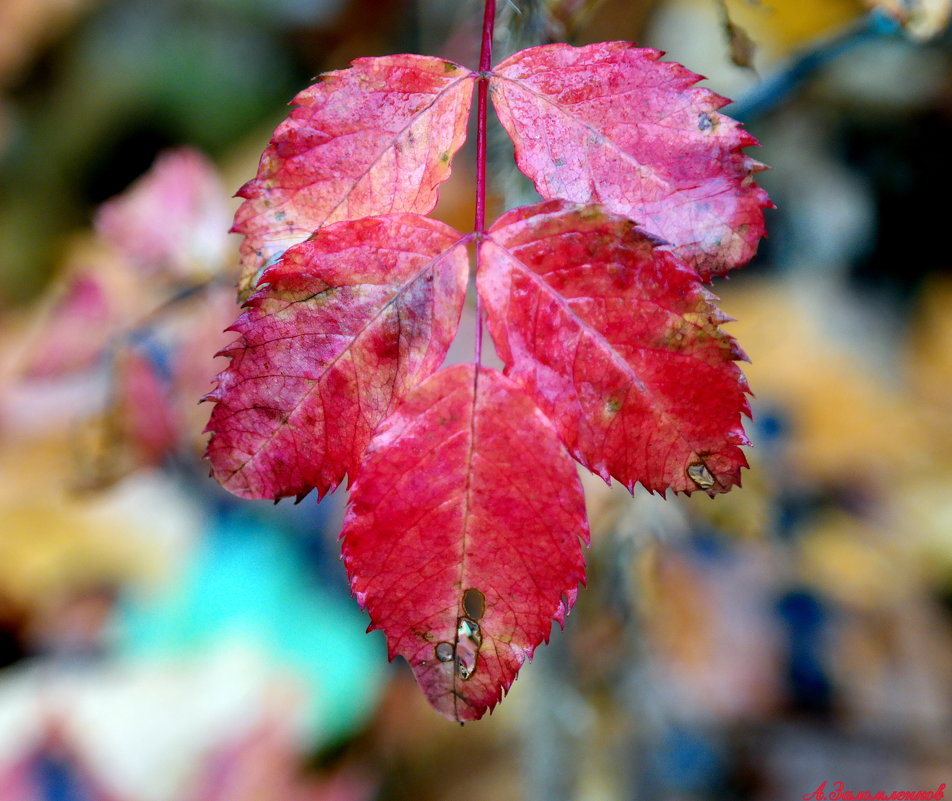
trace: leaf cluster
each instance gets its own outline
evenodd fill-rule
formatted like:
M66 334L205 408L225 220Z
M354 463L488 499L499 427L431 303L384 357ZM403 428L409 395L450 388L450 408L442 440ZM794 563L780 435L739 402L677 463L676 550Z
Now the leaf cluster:
M556 619L562 624L585 574L581 548L589 536L581 486L572 460L633 490L720 493L740 483L748 389L737 363L744 353L720 327L726 319L703 284L750 259L762 235L768 198L752 179L762 166L742 152L755 139L718 110L728 101L696 85L699 76L627 42L610 42L578 48L560 44L522 50L490 70L477 72L444 59L415 55L357 59L349 69L325 74L303 92L262 156L257 176L243 187L233 229L243 235L241 292L248 300L214 392L208 453L214 475L227 489L244 498L324 496L350 475L353 489L342 535L343 556L357 601L386 634L391 655L405 656L433 707L454 720L476 719L496 704ZM533 182L542 202L507 212L491 226L466 234L428 217L465 137L474 89L487 87L498 118L514 143L516 164ZM470 276L469 247L476 253L476 292L505 371L472 364L440 369L458 326Z

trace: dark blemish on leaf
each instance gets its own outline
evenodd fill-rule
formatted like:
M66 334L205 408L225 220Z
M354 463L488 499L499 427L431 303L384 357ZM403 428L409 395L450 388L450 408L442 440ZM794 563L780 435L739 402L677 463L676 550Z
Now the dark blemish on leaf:
M635 279L635 273L625 265L617 262L612 262L608 264L607 271L617 291L622 292L631 287ZM604 252L612 246L612 242L602 242L592 254L595 257Z
M388 361L395 360L399 357L400 349L400 343L398 339L388 337L376 340L374 351L377 357L381 361Z
M443 62L445 72L454 72L458 70L458 65L452 62L448 61Z
M699 115L698 126L700 131L708 131L715 127L716 121L711 115L705 112Z
M685 338L685 334L683 330L676 328L671 328L664 337L663 344L666 349L673 350L680 350L683 346ZM700 332L698 332L697 337L701 336Z
M435 654L438 661L446 663L452 661L454 656L454 649L451 643L447 642L439 642L435 648Z
M485 596L481 591L475 588L469 588L463 594L462 603L464 614L476 622L482 618L485 612Z
M708 489L713 486L715 482L714 478L707 467L703 462L697 462L688 466L686 471L689 478L701 489Z
M606 414L612 416L618 413L621 409L623 404L619 399L613 398L608 398L605 402L605 410Z
M302 299L302 301L317 306L322 306L327 304L334 295L340 288L332 286L329 286L324 289L314 293Z
M565 159L561 158L555 158L551 161L555 167L561 167L565 165Z
M439 159L442 164L448 164L450 159L449 151L443 151L440 155Z
M285 211L280 210L275 213L275 220L278 222L284 222L287 216Z

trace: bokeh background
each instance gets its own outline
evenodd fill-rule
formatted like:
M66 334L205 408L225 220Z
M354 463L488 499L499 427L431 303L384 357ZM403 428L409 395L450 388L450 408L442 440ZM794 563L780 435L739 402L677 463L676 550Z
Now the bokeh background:
M211 482L200 460L207 406L196 405L221 365L213 359L235 314L236 238L227 235L237 187L247 180L290 98L316 74L366 55L422 51L476 64L480 3L439 0L0 0L0 801L383 801L797 799L840 781L850 791L932 790L952 780L952 294L948 187L952 186L952 51L948 0L518 0L499 4L498 53L548 41L632 40L665 50L737 102L728 108L764 145L756 155L773 168L760 176L777 205L756 261L714 287L751 362L745 369L756 396L745 485L726 496L661 499L585 480L594 536L587 587L564 632L556 631L492 716L462 729L431 713L404 663L388 665L380 632L368 636L336 555L344 494L295 506L236 501ZM442 191L438 215L466 231L473 215L471 140ZM492 155L496 209L526 200L507 145L497 142ZM472 312L461 329L460 359L471 350Z

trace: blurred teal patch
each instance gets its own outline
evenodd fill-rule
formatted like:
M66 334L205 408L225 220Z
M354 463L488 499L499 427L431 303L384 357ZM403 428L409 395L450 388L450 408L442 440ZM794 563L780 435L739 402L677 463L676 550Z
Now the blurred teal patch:
M365 635L367 621L354 602L323 589L303 565L303 559L290 539L259 521L234 515L213 525L178 582L163 595L148 599L129 599L121 615L121 651L134 656L195 654L225 639L238 640L291 670L307 683L313 698L307 717L314 744L325 744L355 730L374 708L387 671L386 650L380 634Z

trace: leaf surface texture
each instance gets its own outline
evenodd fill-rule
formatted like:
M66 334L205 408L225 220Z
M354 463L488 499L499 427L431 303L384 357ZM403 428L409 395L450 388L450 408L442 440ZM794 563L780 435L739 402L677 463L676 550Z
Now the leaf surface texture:
M515 54L495 68L491 86L493 103L499 117L514 142L517 163L544 199L563 199L579 203L598 202L675 246L676 252L706 279L749 261L764 233L763 208L770 205L766 193L755 184L751 175L763 166L742 152L757 141L736 122L717 112L729 101L694 84L701 78L677 63L659 61L660 51L636 47L626 42L609 42L580 47L558 44L531 48Z
M597 206L577 207L558 200L508 212L493 225L482 247L477 287L486 307L488 324L507 374L522 386L555 424L566 446L581 463L606 479L611 475L631 490L639 481L649 490L724 492L737 483L746 460L738 446L748 444L741 423L741 413L748 413L747 384L735 361L745 357L733 339L717 327L726 320L696 274L632 223Z
M474 75L470 70L443 59L417 55L398 55L355 60L349 69L326 73L293 100L297 107L279 127L261 159L257 176L237 192L245 200L237 212L232 230L245 236L241 249L243 272L239 290L249 293L262 269L285 249L308 238L315 229L334 222L397 212L427 213L436 205L438 185L449 177L451 159L465 139Z
M441 370L413 392L375 435L354 485L342 535L343 556L355 596L372 617L372 627L385 631L391 658L398 654L407 659L430 703L445 716L462 721L475 719L494 707L534 649L548 637L553 619L563 622L585 574L580 545L589 539L582 489L573 462L558 441L551 424L519 387L496 371L467 364Z
M469 267L466 249L455 229L418 215L389 215L327 226L309 240L291 248L263 276L261 288L232 328L240 337L222 353L232 359L209 398L216 402L208 427L213 433L207 452L216 478L229 490L246 498L275 498L305 494L315 487L320 496L336 488L347 472L352 475L374 428L392 411L407 392L439 367L455 334L463 304Z

